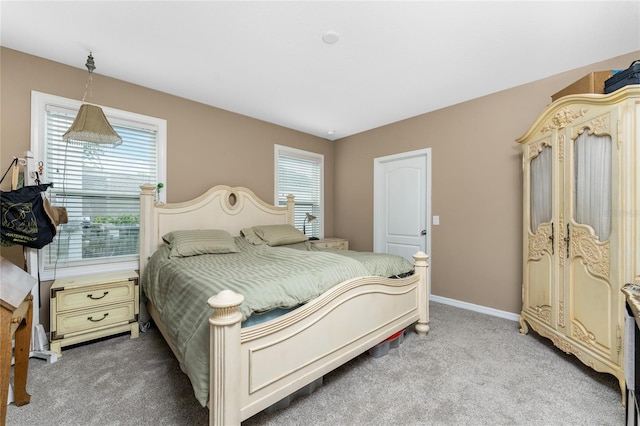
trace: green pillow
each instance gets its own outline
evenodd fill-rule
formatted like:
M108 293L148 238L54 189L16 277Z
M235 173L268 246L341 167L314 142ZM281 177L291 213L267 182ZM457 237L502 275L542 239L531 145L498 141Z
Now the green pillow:
M243 228L241 231L241 235L249 242L254 245L261 245L266 243L264 240L259 237L253 229L254 228Z
M257 235L259 237L263 240L270 246L276 246L297 243L307 240L307 237L303 233L293 226L288 224L286 225L270 225L254 226L253 229Z
M221 230L182 230L171 232L163 236L163 240L170 245L169 258L194 256L204 254L221 254L238 252L239 251L233 238L227 231Z

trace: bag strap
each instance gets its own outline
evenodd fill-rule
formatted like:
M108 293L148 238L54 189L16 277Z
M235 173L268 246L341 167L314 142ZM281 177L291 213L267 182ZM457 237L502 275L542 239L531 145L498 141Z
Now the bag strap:
M19 167L16 163L12 168L11 190L15 190L18 189L19 173Z
M18 158L15 158L15 156L10 165L6 171L0 179L0 183L1 183L5 180L4 179L10 170L12 170L18 163Z

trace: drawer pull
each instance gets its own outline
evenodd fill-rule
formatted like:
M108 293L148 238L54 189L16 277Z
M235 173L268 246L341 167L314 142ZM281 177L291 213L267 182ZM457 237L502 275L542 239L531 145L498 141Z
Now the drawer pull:
M104 314L102 318L93 320L93 317L88 317L87 319L92 322L98 322L104 320L109 314L108 312Z
M103 298L110 292L106 291L105 291L102 296L97 297L93 297L93 295L92 294L88 294L87 297L93 300L98 300Z

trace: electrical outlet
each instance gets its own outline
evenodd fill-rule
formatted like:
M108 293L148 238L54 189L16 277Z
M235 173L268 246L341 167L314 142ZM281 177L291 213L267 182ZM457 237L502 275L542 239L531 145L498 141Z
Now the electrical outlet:
M440 221L439 220L439 216L433 216L433 225L439 225Z

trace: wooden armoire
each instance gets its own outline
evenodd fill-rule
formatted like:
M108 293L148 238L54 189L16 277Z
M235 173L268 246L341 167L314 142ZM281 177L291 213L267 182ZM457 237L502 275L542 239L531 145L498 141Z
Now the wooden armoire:
M625 297L620 290L625 283L640 281L640 85L630 85L608 95L587 94L566 96L549 105L525 134L518 141L523 147L523 304L520 320L520 333L527 334L530 327L565 352L574 355L593 369L616 375L624 394L623 334Z

